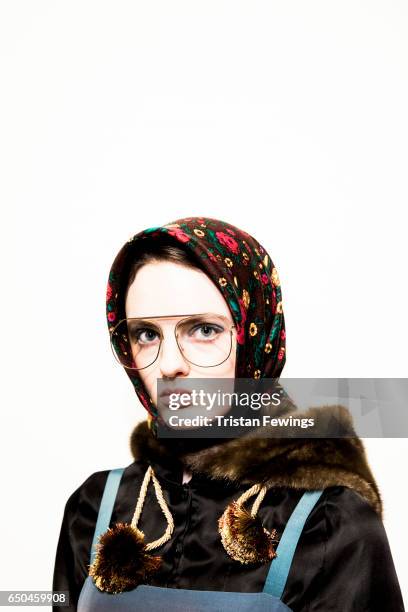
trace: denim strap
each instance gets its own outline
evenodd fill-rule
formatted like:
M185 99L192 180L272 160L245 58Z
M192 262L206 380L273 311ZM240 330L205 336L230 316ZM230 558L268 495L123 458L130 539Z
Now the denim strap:
M306 491L302 496L291 515L282 534L280 541L276 550L277 556L272 562L262 591L268 593L280 599L283 593L297 544L307 518L323 492L321 489L314 491Z
M91 550L90 564L92 564L96 554L96 546L99 536L108 529L117 493L122 475L125 468L111 469L108 475L100 505Z

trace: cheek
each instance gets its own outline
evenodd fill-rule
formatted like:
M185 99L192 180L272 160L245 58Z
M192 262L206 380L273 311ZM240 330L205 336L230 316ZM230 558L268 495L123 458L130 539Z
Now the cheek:
M206 372L202 375L205 377L212 378L235 378L236 360L236 342L234 342L231 351L229 358L222 364L217 367L213 368L208 368Z
M230 357L229 358L226 363L228 366L228 374L226 374L226 377L235 378L236 364L236 359L237 345L235 337L233 340Z
M228 372L225 377L234 378L235 378L236 362L236 349L234 346L230 357L227 362L228 366L229 366L228 371Z

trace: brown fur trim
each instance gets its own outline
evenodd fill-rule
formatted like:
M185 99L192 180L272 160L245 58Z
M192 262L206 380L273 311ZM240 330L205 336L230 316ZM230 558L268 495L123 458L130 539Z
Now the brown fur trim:
M333 406L313 407L305 412L291 412L297 418L315 418L320 432L347 435L347 437L317 437L311 438L279 437L279 428L275 428L276 437L263 437L255 430L244 436L227 440L182 457L182 463L193 473L200 473L217 480L225 479L242 485L262 483L269 487L284 487L311 490L337 486L349 487L361 495L375 510L382 518L382 502L379 490L368 463L364 446L360 438L355 434L350 413L344 406ZM177 465L178 459L172 455L166 447L165 441L155 438L144 421L136 426L131 436L130 447L134 458ZM293 431L293 435L300 434L305 436L305 430L299 428L299 432Z

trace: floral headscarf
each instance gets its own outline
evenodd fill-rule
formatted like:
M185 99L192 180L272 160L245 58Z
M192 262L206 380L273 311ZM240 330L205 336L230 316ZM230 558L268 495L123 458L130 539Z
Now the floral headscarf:
M126 317L123 305L130 265L135 262L134 247L146 238L160 240L165 234L167 243L174 240L174 244L199 258L201 267L217 286L228 304L237 329L236 378L279 378L286 359L285 329L281 289L278 273L268 253L252 236L232 225L216 219L200 217L187 217L163 226L149 228L133 236L118 253L110 270L106 300L106 312L110 332L119 320ZM136 370L125 369L142 404L150 414L150 419L156 419L157 411Z

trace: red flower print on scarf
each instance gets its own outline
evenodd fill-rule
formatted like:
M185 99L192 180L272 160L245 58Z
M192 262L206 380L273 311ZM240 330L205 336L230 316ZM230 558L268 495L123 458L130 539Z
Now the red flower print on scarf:
M177 228L173 228L168 230L168 234L174 236L181 242L185 243L189 242L190 238L183 230Z
M267 285L269 283L269 279L267 275L268 274L263 273L261 277L261 279L264 285Z
M108 283L107 288L106 298L106 302L107 302L111 299L113 291L111 286L110 283Z
M243 345L245 342L245 325L247 317L247 314L246 309L244 303L242 299L238 299L241 315L241 321L237 326L237 336L236 334L237 342L238 344Z
M227 234L223 232L216 232L216 236L218 240L221 244L229 249L229 250L235 254L239 254L239 246L236 240Z
M272 312L275 313L276 311L277 300L276 295L276 291L274 287L272 286L271 305Z

